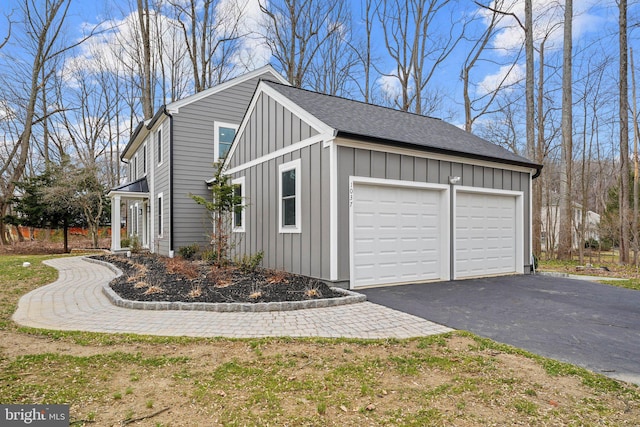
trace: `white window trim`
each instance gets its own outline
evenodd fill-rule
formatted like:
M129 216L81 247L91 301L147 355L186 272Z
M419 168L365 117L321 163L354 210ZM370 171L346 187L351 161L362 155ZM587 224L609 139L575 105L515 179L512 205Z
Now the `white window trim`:
M157 164L158 166L162 165L164 161L163 150L162 132L162 128L160 128L156 131L156 135L155 137L156 141L157 155L157 160L158 158Z
M163 194L161 191L157 196L158 206L159 212L156 212L156 219L159 219L158 230L159 230L158 234L158 238L162 238L163 237L164 227L164 203Z
M301 176L300 172L301 168L301 160L299 159L282 164L278 166L278 221L279 233L302 233L301 214L302 197L301 192ZM296 201L296 209L295 213L296 221L296 226L283 226L282 191L282 173L295 169L296 183L295 181Z
M241 226L236 226L235 221L235 212L232 213L232 232L243 233L245 232L245 226L246 222L245 215L246 206L245 185L245 178L246 177L242 176L231 181L232 185L241 185L241 204L243 208L241 212Z
M214 124L214 162L216 162L220 159L219 156L219 148L220 144L219 137L219 130L221 127L226 128L230 128L234 129L237 135L238 130L240 125L229 123L215 121ZM227 156L230 154L227 152Z
M145 142L142 146L142 177L145 177L147 174L147 164L148 158L147 143Z

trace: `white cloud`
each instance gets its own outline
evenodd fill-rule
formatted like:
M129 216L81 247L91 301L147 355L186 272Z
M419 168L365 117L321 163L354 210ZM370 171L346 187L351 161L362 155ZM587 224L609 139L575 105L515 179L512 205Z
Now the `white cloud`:
M377 79L377 84L383 97L386 99L395 99L401 96L401 85L399 79L394 75L390 74L381 76Z
M477 85L476 94L481 96L494 92L501 84L504 90L510 90L507 89L525 78L525 68L520 64L516 64L516 66L508 65L501 66L497 72L493 74L486 75L482 81Z
M547 37L546 47L550 49L562 47L564 12L564 1L552 0L537 0L533 2L534 38L538 42ZM576 40L591 32L600 31L606 19L593 10L594 6L603 7L609 0L594 2L594 0L574 0L573 39ZM499 25L500 29L493 41L492 47L505 52L520 48L524 41L524 32L516 20L510 16L505 16ZM502 8L516 15L524 25L524 0L515 0ZM485 17L485 23L489 22L490 11L485 9L478 12ZM490 5L495 8L495 0Z

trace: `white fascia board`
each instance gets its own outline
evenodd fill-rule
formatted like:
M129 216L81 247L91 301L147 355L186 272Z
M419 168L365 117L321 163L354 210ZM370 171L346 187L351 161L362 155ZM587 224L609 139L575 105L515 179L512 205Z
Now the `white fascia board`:
M289 82L270 65L267 65L229 80L225 82L183 99L167 105L168 110L173 113L177 113L181 107L185 106L230 88L236 85L254 78L268 72L278 81L283 84L289 85Z
M427 147L423 150L364 141L342 138L336 138L336 145L352 148L357 148L374 151L412 156L422 158L474 165L514 171L518 172L531 173L534 169L529 167L513 165L506 163L502 163L497 160L495 162L467 157L429 152Z
M241 135L243 135L251 115L254 110L260 96L263 93L270 97L304 121L310 125L322 135L329 134L334 135L335 130L315 117L283 95L270 87L264 82L260 82L239 127L231 147L226 157L223 165L223 169L227 168L231 159L234 154L240 139Z

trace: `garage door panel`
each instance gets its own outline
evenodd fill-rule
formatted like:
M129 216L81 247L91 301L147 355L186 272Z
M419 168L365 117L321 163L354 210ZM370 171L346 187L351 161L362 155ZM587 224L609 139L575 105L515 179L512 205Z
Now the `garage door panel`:
M354 184L352 212L352 287L438 279L442 276L441 267L441 249L443 230L446 225L445 219L441 217L442 191L422 188L367 184Z
M456 196L455 233L455 277L459 278L516 272L516 196L507 195L458 192Z

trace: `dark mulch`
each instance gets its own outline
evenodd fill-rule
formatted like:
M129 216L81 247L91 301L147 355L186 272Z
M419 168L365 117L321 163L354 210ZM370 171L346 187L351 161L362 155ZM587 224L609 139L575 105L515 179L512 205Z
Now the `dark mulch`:
M112 289L124 299L139 301L168 301L191 302L247 302L251 303L270 302L298 301L338 297L342 295L330 289L326 283L313 278L277 271L261 269L251 272L246 272L234 267L218 268L202 261L188 261L178 258L171 259L147 254L132 254L131 258L113 255L95 256L93 258L111 263L123 271L123 275L111 282Z

